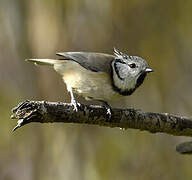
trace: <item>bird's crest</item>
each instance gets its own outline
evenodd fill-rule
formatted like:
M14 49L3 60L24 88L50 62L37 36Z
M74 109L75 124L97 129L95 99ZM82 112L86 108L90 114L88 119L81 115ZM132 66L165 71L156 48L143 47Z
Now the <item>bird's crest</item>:
M136 56L130 56L126 54L121 52L114 47L114 55L120 58L126 59L130 59L134 60L132 59L137 60L138 57Z

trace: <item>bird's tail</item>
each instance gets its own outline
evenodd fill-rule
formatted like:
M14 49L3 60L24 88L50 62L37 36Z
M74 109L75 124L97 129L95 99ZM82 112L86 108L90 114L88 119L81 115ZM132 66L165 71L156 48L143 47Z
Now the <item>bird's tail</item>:
M61 63L61 61L60 60L48 59L27 59L24 61L28 61L33 63L37 65L37 64L40 65L52 65L53 66L55 64Z

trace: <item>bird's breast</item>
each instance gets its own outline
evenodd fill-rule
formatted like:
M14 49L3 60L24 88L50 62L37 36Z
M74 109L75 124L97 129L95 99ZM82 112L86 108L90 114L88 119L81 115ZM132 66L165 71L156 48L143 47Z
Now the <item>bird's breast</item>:
M71 86L75 93L76 93L84 97L90 97L94 99L107 101L110 100L116 99L118 97L118 93L115 92L112 87L110 74L108 74L104 72L94 72L90 70L87 70L77 63L73 61L66 61L62 64L56 65L54 66L55 70L61 74L65 83L70 86Z

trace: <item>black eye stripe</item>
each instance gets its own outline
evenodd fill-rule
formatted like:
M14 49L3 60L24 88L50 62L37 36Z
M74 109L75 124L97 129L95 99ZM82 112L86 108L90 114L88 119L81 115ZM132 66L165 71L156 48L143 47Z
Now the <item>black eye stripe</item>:
M123 60L119 59L116 59L115 63L119 63L126 64Z
M128 72L129 67L127 63L121 59L114 59L116 60L112 62L115 63L113 65L115 73L118 77L120 80L124 80L127 75L127 70Z
M124 78L121 77L119 72L119 68L117 67L117 63L123 63L119 61L118 61L114 63L114 68L117 75L119 79L123 80Z

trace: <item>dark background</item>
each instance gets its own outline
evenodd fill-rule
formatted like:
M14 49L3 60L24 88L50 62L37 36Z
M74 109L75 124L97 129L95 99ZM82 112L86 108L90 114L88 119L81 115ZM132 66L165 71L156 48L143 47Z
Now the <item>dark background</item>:
M0 179L7 180L35 180L50 180L54 179L81 180L119 179L123 180L132 179L150 180L157 179L192 179L192 160L190 156L182 156L175 152L175 145L191 138L175 137L163 134L154 134L129 129L125 131L117 128L108 128L93 126L69 124L30 124L12 134L11 130L16 123L9 118L11 114L10 110L19 102L26 99L37 100L62 101L69 102L69 95L59 75L48 67L35 66L23 60L27 58L56 58L55 53L62 51L88 51L112 53L114 46L130 55L138 55L146 59L155 72L149 75L142 86L130 97L115 104L119 106L138 108L147 111L173 113L179 115L192 116L192 60L192 54L191 50L192 44L192 25L191 21L192 15L192 1L185 1L175 0L167 1L147 0L143 1L135 0L93 0L30 0L0 0Z

